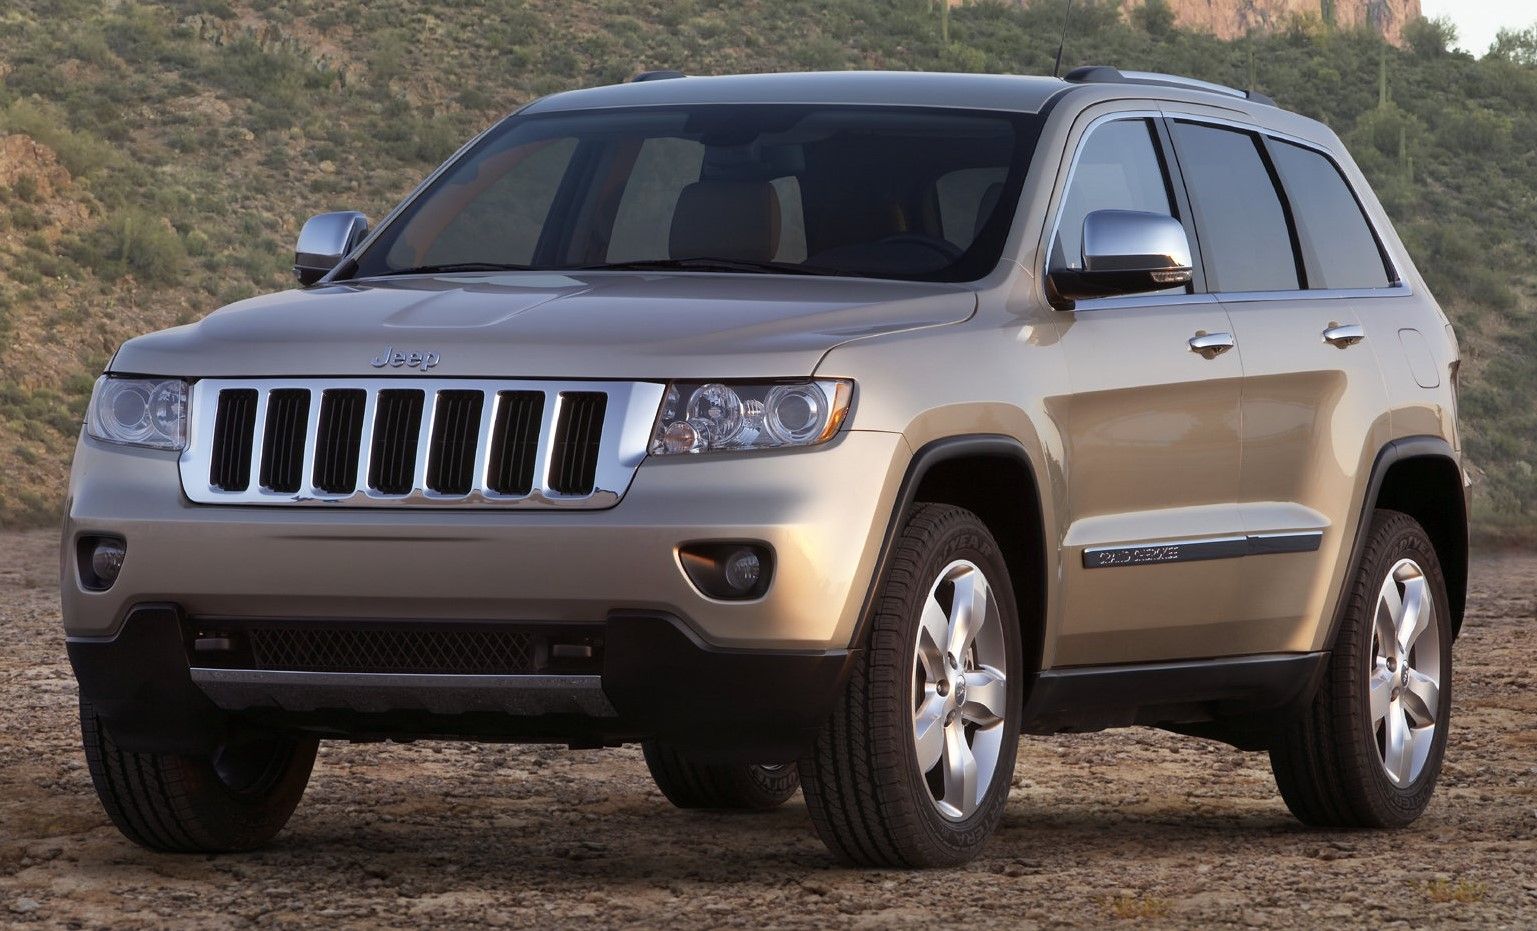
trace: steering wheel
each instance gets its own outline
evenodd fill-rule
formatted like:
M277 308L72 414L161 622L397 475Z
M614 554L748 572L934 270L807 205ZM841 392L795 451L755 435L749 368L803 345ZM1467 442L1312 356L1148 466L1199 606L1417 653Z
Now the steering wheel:
M963 249L945 239L920 233L907 232L893 235L878 240L878 245L913 245L923 247L939 254L949 261L953 261L960 258L964 253Z

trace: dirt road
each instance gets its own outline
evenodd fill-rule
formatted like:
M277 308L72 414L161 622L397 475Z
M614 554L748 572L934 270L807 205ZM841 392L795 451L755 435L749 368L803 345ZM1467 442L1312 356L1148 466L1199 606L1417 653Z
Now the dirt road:
M1424 819L1399 834L1306 831L1291 819L1274 790L1265 757L1145 729L1025 741L1005 823L980 860L961 870L912 874L835 867L815 838L799 798L773 815L740 817L688 814L670 808L650 783L638 753L444 744L324 746L307 797L273 848L257 854L217 858L153 855L128 844L108 825L91 790L77 744L74 689L58 631L52 535L0 534L0 925L135 928L559 926L931 927L1152 925L1533 927L1537 919L1537 556L1486 557L1476 564L1467 630L1458 643L1454 729L1441 789Z

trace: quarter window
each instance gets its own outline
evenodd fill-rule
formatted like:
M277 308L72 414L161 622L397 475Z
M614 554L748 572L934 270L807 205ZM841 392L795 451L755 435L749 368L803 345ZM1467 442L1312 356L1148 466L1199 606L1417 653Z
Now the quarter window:
M1270 150L1293 212L1310 288L1345 289L1384 288L1391 284L1380 247L1357 201L1336 165L1324 155L1316 151L1273 139Z
M1063 206L1051 259L1051 268L1082 268L1082 225L1091 212L1107 209L1135 210L1173 216L1168 184L1148 120L1128 119L1104 124L1095 129L1080 149Z
M1210 291L1241 292L1294 290L1299 287L1298 271L1287 218L1275 185L1263 159L1258 138L1251 133L1186 122L1175 122L1172 127L1200 241Z

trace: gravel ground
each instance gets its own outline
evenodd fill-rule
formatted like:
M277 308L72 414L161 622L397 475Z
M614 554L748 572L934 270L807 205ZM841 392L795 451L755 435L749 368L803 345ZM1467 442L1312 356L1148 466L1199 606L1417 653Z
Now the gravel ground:
M1413 828L1392 834L1307 831L1292 820L1274 790L1265 757L1146 729L1025 741L1004 825L980 859L962 870L919 873L850 870L835 866L816 839L799 797L776 813L756 816L701 815L674 811L651 785L638 752L460 745L324 745L307 795L286 831L263 853L222 857L152 855L129 844L109 825L94 797L78 746L73 686L58 626L52 534L0 534L0 924L33 927L330 927L511 925L879 927L898 925L1147 926L1537 926L1537 698L1529 679L1537 661L1537 555L1489 555L1476 563L1467 631L1456 646L1455 726L1440 790L1426 815Z

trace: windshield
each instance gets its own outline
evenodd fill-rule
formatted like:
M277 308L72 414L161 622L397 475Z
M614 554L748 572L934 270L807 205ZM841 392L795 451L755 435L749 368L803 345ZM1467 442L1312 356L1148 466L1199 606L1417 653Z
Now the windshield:
M442 271L627 268L841 275L959 282L982 277L997 264L1036 136L1038 117L977 111L802 105L715 105L602 110L511 118L481 139L396 218L359 259L355 277Z

